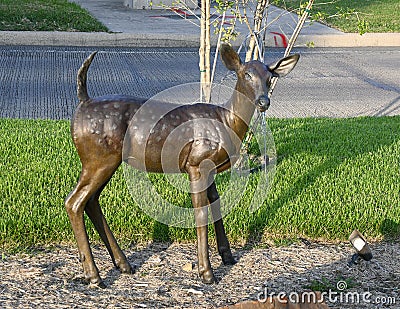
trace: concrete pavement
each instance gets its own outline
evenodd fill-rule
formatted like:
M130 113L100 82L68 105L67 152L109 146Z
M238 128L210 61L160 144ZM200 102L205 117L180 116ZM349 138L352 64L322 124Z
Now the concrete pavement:
M6 31L0 32L0 45L35 45L68 46L150 47L199 47L199 32L198 21L194 16L184 19L171 11L163 9L143 10L133 10L124 6L122 0L70 0L79 4L90 12L96 18L109 28L110 33L51 32L22 32ZM296 46L305 46L312 42L315 47L354 47L377 46L400 46L400 33L387 33L383 34L369 33L362 36L358 34L346 34L318 23L312 24L306 24L296 42ZM266 42L267 46L283 47L287 42L297 22L297 16L272 6L269 11L269 20L274 20L277 16L282 15L279 21L273 23L268 29L269 33ZM232 44L239 45L248 33L247 25L238 23L237 28L240 33L238 39ZM216 43L216 35L213 35L213 43ZM200 10L195 10L196 15L200 14Z

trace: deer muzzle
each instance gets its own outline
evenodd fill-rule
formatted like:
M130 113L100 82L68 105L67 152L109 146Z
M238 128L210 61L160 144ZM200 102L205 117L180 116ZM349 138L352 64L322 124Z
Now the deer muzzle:
M269 108L270 104L270 99L265 95L261 95L256 101L256 106L260 112L264 112Z

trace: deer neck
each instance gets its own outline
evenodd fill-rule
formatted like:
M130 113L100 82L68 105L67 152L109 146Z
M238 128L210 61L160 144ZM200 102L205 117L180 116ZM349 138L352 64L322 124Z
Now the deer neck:
M237 82L234 93L230 99L227 103L227 116L226 118L228 126L232 129L241 140L243 140L248 128L249 124L254 113L255 109L254 100L255 102L254 92L250 91L246 91L242 85L238 82Z

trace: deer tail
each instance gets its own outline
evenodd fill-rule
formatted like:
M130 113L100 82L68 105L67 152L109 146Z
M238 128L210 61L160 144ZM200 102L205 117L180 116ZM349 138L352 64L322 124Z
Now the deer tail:
M77 96L80 102L86 101L90 98L87 91L87 72L92 61L97 52L97 51L91 54L88 58L87 57L78 71L77 76Z

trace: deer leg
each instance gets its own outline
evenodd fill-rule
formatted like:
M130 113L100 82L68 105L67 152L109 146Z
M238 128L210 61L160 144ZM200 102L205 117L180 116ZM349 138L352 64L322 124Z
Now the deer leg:
M218 251L221 257L224 264L232 265L236 263L236 262L232 255L229 243L225 231L222 218L220 206L220 200L218 192L216 188L215 181L211 179L212 183L207 190L207 194L211 208L215 231Z
M96 165L88 166L83 166L80 178L75 188L66 199L65 203L65 207L68 214L78 247L79 257L83 267L85 279L91 284L106 287L99 276L99 272L94 262L93 256L90 247L83 216L84 210L91 196L97 192L101 187L111 176L115 172L116 166L99 168Z
M108 179L102 186L89 200L85 208L85 211L90 219L93 223L96 229L104 243L110 255L114 265L123 273L133 273L134 271L128 261L126 257L120 248L114 236L109 227L100 207L99 202L99 197L102 191L108 182Z
M207 177L205 177L206 181L204 182L204 177L199 177L201 176L198 168L189 169L189 174L192 192L191 194L192 202L194 209L197 237L198 261L198 273L203 282L203 283L210 284L215 282L215 278L211 266L209 258L208 243L208 201L207 192L206 185Z

